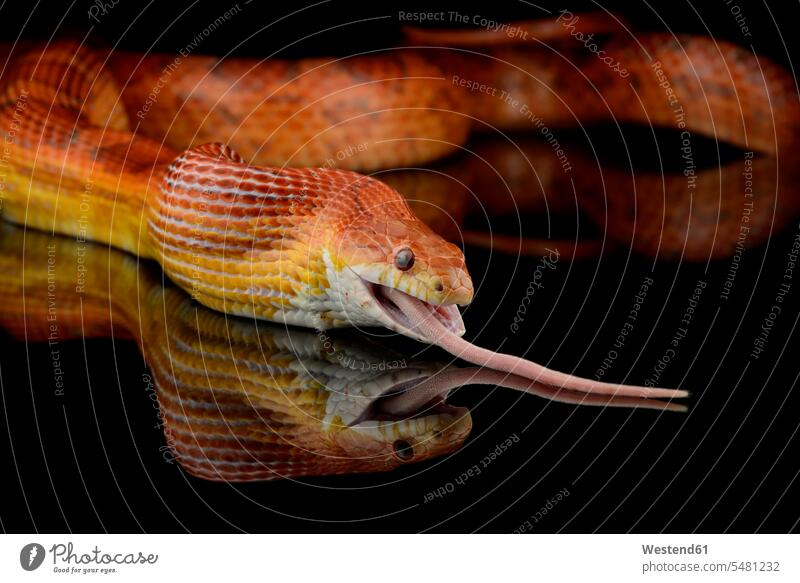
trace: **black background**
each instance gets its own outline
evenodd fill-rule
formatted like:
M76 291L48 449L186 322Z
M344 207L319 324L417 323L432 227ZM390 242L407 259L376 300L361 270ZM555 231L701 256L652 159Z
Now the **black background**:
M696 281L704 276L709 283L698 316L678 356L662 377L662 385L694 390L691 412L687 415L575 407L549 403L508 391L478 386L458 392L452 401L472 408L474 434L462 450L446 458L384 474L238 485L207 483L187 475L162 457L163 435L155 428L156 414L141 382L144 364L134 344L123 339L64 343L63 360L68 365L66 400L53 399L48 347L1 341L0 356L3 401L0 419L0 527L6 531L212 532L217 531L513 531L564 487L571 494L534 527L534 532L785 531L797 529L798 417L796 333L798 282L770 337L767 352L758 362L747 358L785 265L785 254L797 231L796 219L787 230L744 254L730 301L718 300L729 262L702 263L659 262L640 322L612 371L614 380L644 381L668 341ZM556 272L525 324L526 333L508 337L504 350L525 353L555 368L591 377L608 351L644 276L650 274L653 260L619 250L600 259L578 261ZM301 7L253 2L241 7L248 15L208 37L202 49L217 54L293 57L349 53L392 44L400 39L397 10L435 10L430 3L356 4L333 1L295 15L264 30L264 25ZM228 8L215 2L151 4L122 0L91 28L86 13L91 3L33 5L12 14L2 7L2 37L7 41L90 35L93 42L125 49L175 51ZM465 315L468 333L480 346L497 346L507 337L505 325L485 326L485 322L510 322L531 276L532 261L468 250L468 262L481 291ZM669 8L603 4L627 16L639 29L709 34L741 43L741 33L724 2L672 3ZM799 8L740 1L757 51L789 66L795 54ZM480 475L440 500L423 504L424 494L456 478L514 432L522 439ZM530 4L495 2L468 10L462 3L442 7L507 21L544 15ZM612 159L616 139L601 128L590 135ZM645 160L652 146L640 131L625 133ZM577 12L595 3L538 4ZM661 155L669 158L676 148L662 147ZM675 136L658 134L669 147ZM387 15L393 18L352 22Z

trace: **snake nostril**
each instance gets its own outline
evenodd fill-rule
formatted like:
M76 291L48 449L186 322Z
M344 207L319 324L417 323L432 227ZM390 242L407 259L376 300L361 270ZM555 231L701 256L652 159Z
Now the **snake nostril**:
M440 292L444 291L444 284L439 280L437 280L434 286L434 288L436 292Z

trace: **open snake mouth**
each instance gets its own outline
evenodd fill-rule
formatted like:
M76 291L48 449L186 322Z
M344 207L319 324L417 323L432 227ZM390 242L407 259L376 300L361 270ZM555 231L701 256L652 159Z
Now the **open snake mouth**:
M363 280L369 292L384 315L393 323L396 330L406 335L428 341L418 328L413 318L401 309L389 296L389 287ZM394 294L401 293L412 301L432 314L435 319L450 332L458 336L464 335L465 327L457 305L436 305L412 296L399 290L392 290Z

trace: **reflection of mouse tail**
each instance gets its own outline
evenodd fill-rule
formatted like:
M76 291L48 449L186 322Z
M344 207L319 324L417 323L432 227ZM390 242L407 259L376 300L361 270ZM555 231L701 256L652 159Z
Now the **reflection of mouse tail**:
M493 251L511 255L540 257L549 255L552 249L558 249L560 254L567 258L574 259L582 259L600 256L602 252L608 251L609 242L601 240L562 240L527 238L522 238L512 235L475 231L466 231L462 233L464 244L489 249Z
M457 368L450 367L435 374L401 393L383 398L380 403L381 410L387 413L397 415L412 411L423 410L426 405L445 400L453 389L473 384L492 385L528 393L551 401L579 405L587 405L608 407L643 408L661 411L686 412L687 406L652 398L644 398L584 393L564 389L532 381L524 377L484 367Z

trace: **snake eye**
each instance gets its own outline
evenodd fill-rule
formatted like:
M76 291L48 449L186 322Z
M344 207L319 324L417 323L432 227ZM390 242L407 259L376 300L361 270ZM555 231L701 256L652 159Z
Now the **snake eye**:
M398 440L393 443L393 451L396 457L402 461L408 461L412 459L414 455L414 451L411 444L404 440Z
M415 259L413 251L409 248L403 248L396 253L394 261L396 268L402 271L406 271L412 267L414 263Z

